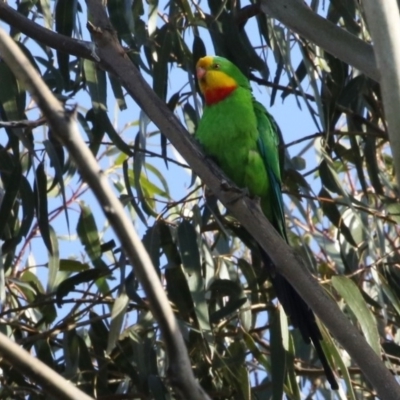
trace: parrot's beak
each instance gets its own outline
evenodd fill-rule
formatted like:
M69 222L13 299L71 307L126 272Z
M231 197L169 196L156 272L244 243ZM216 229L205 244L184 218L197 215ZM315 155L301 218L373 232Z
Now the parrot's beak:
M203 79L206 74L207 70L201 67L197 67L196 70L196 75L198 80Z

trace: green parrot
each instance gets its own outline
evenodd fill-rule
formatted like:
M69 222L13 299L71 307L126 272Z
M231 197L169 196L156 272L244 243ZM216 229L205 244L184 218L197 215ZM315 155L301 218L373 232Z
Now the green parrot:
M251 196L256 196L260 199L262 211L282 237L288 242L285 226L284 208L281 187L281 176L278 147L279 143L278 128L274 120L261 103L254 99L249 81L234 64L224 58L216 56L205 56L197 62L196 73L200 89L205 99L204 111L195 135L207 155L215 159L226 174L239 188L246 188ZM288 281L282 276L275 272L267 255L260 248L265 267L269 270L277 296L293 325L299 329L306 343L312 341L322 364L332 389L337 390L338 385L320 343L322 336L312 311Z

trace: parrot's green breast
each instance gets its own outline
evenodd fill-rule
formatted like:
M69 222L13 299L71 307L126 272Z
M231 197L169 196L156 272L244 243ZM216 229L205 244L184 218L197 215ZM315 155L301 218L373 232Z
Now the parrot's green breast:
M270 183L263 158L258 149L258 142L260 135L258 128L259 122L255 113L253 99L250 91L239 86L234 92L222 101L209 106L205 106L203 116L196 131L196 137L201 144L206 154L215 160L230 179L240 188L246 188L251 196L256 196L260 198L263 211L267 218L271 218L270 189Z
M254 109L251 91L238 87L233 93L218 103L205 107L204 112L196 133L196 137L204 148L206 154L215 159L226 174L231 179L241 188L247 188L251 196L265 197L269 188L269 182L264 162L258 150L257 143L259 136L257 118Z

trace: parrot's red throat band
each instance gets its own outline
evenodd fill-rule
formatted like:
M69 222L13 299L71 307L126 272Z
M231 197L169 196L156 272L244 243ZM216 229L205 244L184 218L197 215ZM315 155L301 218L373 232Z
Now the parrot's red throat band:
M223 100L234 91L237 87L238 86L223 86L225 87L214 88L206 90L204 92L205 101L207 105L212 105L217 103Z

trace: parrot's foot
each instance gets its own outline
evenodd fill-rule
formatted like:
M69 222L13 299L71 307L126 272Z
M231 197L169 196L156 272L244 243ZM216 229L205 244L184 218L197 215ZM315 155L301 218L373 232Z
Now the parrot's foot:
M220 185L222 190L227 191L229 191L237 193L243 193L244 190L247 190L245 189L243 189L243 190L237 187L232 185L232 184L225 180L222 180Z
M233 199L229 201L230 204L234 203L244 197L249 196L249 192L247 188L240 189L235 186L233 186L227 181L223 180L222 182L221 180L221 189L225 191L227 191L234 192L236 195Z

